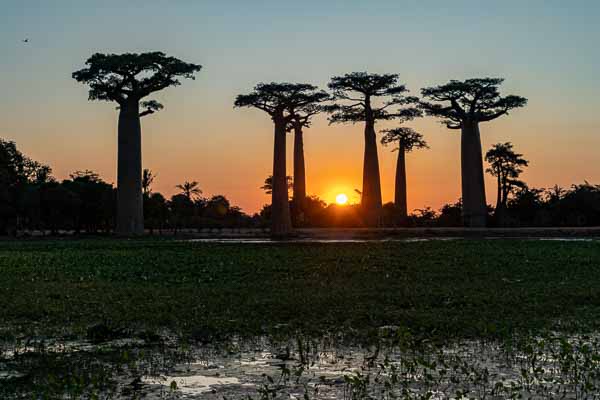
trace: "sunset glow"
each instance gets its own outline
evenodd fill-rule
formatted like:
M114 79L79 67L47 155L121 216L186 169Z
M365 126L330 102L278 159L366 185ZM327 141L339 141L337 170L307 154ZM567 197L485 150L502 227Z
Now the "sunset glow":
M348 200L348 196L345 194L341 193L336 196L336 203L340 205L344 205L347 204Z
M379 1L374 8L362 2L258 2L200 2L146 3L143 8L110 0L94 7L85 2L5 2L0 17L0 47L3 57L0 85L8 95L0 99L1 137L18 142L19 148L33 159L51 165L58 181L77 170L92 169L108 182L116 184L116 111L113 103L87 101L87 88L69 77L95 51L115 53L158 50L204 67L195 79L161 92L155 97L165 105L165 109L143 119L143 167L158 173L152 189L170 198L183 180L198 181L205 197L221 193L248 213L259 212L271 197L259 188L272 172L273 132L271 121L255 110L232 110L235 97L262 81L308 82L324 89L332 76L354 71L396 73L416 97L422 87L475 76L498 76L507 78L501 92L521 94L530 100L527 108L481 127L482 147L487 150L494 143L509 141L532 162L523 177L531 187L569 186L574 183L600 182L600 169L588 167L600 163L596 92L600 90L597 75L598 2L541 4L525 8L515 0L487 5L472 0L428 8L418 2ZM325 114L316 116L305 134L307 194L331 203L339 193L346 193L350 203L361 202L354 189L362 190L363 128L361 124L329 125ZM435 209L460 197L460 137L433 118L421 118L406 125L423 133L431 149L407 155L408 211L429 206ZM383 202L393 201L396 152L378 145ZM496 188L494 178L485 174L487 197L493 202ZM288 174L292 175L292 135L288 136ZM377 131L396 126L391 121L377 124ZM541 138L553 146L539 146ZM65 35L65 25L74 30ZM104 21L112 21L108 31Z

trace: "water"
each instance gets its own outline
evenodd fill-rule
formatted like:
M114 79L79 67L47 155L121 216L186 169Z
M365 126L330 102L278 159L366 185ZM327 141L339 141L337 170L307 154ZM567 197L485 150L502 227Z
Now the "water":
M0 394L2 384L27 376L14 361L31 362L43 355L77 355L67 373L87 368L91 360L97 360L112 348L131 355L125 363L111 370L114 387L114 399L129 399L133 390L143 399L248 399L287 399L294 398L325 399L388 398L392 396L410 399L422 396L440 400L461 398L463 394L469 398L515 398L520 395L530 399L575 398L600 399L600 335L571 335L550 334L543 337L527 337L516 340L494 341L473 340L453 341L441 346L430 344L419 346L404 337L401 330L395 327L382 327L377 345L366 346L339 344L334 337L314 338L298 337L287 340L263 338L251 340L232 340L226 343L188 346L172 340L159 347L149 347L138 341L115 341L96 346L84 341L72 341L64 346L52 341L42 350L39 345L3 348L0 358ZM28 360L24 355L37 356Z

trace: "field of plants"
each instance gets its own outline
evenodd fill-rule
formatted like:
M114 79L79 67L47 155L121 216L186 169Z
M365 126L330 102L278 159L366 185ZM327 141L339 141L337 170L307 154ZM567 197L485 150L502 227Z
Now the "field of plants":
M600 312L600 243L595 241L524 240L449 240L346 243L293 243L225 244L167 240L85 240L8 241L0 243L0 398L234 398L249 395L254 398L287 398L291 395L312 398L451 398L464 394L470 398L595 398L600 379L600 344L597 334Z

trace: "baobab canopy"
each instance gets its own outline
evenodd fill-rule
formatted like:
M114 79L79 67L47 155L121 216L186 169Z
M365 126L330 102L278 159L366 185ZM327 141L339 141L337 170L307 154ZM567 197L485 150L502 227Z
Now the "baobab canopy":
M528 100L523 97L512 95L501 97L498 88L505 80L501 78L476 78L463 81L453 80L443 85L425 88L421 92L424 97L436 102L421 101L422 108L430 115L444 118L443 122L450 129L460 129L462 121L469 120L476 122L483 122L490 121L508 113L512 109L525 106Z
M180 86L179 78L195 79L193 74L201 69L200 65L184 62L174 57L169 57L161 52L149 52L145 53L106 54L98 53L92 55L86 62L87 67L71 74L74 79L89 86L89 100L96 100L114 101L120 104L128 100L139 100L155 92L171 86ZM157 102L152 100L142 105L153 110L163 107Z
M260 83L256 85L251 93L243 95L238 95L234 103L235 107L254 107L264 111L271 115L275 113L287 113L287 118L291 120L289 110L311 104L315 101L313 97L322 93L322 96L327 97L326 93L321 91L317 91L317 87L309 84L291 83L272 83Z
M393 150L396 150L400 149L406 152L410 152L414 149L425 148L429 147L423 137L423 135L411 128L407 127L397 127L397 128L382 130L381 132L383 135L381 141L382 145L395 144L399 147Z
M399 74L372 74L365 72L354 72L340 76L332 77L328 86L332 91L336 100L346 101L346 103L339 103L327 108L332 114L330 118L330 123L359 122L371 118L375 120L389 120L398 118L408 120L420 116L420 112L413 107L409 108L395 109L389 107L417 104L419 98L405 95L409 92L405 85L398 83ZM383 104L379 107L371 102L378 97L383 98ZM371 115L364 110L368 101Z

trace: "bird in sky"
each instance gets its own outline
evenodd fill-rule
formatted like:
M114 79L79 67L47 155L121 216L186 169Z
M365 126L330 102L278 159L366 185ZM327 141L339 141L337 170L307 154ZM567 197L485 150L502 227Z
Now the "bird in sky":
M27 38L26 38L21 41L24 43L29 43L29 39Z

